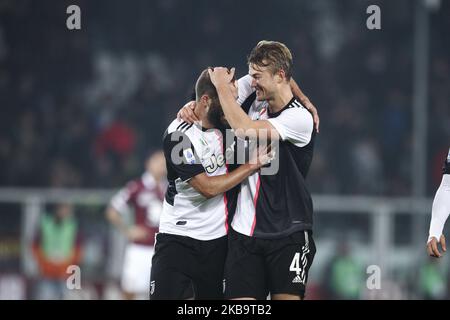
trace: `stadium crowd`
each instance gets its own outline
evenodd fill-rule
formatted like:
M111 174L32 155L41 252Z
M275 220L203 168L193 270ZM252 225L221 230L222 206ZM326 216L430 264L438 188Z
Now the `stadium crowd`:
M295 79L319 109L322 121L320 136L309 182L313 193L390 195L408 195L411 191L411 159L413 31L413 7L406 1L384 2L382 31L370 31L365 28L364 1L358 6L347 2L332 3L321 1L299 5L284 0L275 5L285 17L286 24L263 24L270 2L266 1L251 10L257 21L247 18L248 10L234 11L234 1L218 4L215 10L234 14L232 25L225 20L227 14L215 16L213 10L198 6L194 9L185 1L138 1L132 7L79 1L83 16L81 31L70 31L65 28L65 11L53 3L25 1L18 5L13 1L4 1L0 9L0 96L2 109L0 143L0 184L4 186L79 187L115 187L139 172L141 161L147 150L159 148L164 128L188 98L198 72L208 65L236 65L241 76L246 72L246 52L261 38L278 39L288 43L295 55ZM435 175L427 184L430 194L439 180L439 169L447 146L445 137L450 136L450 92L450 44L439 41L442 30L448 30L450 26L442 10L433 15L431 30L429 111L428 167ZM53 25L60 20L61 29ZM448 3L442 9L449 9ZM241 36L244 31L250 35Z

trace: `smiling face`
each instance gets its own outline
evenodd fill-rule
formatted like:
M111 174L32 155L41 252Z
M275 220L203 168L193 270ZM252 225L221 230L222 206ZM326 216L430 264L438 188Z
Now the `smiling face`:
M258 101L271 100L277 87L277 79L275 79L276 75L273 75L271 71L268 67L261 67L250 63L249 70L249 74L252 78L252 86L256 91L256 97Z
M252 85L256 90L257 100L260 101L273 99L275 93L278 89L280 85L289 82L292 74L292 55L288 48L283 43L272 41L260 41L252 51L248 57L249 73L253 79Z

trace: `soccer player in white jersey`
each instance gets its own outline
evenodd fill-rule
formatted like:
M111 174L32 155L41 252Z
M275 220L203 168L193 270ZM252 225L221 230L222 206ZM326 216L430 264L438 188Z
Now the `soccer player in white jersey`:
M227 173L222 133L219 129L224 125L224 119L216 90L210 80L208 71L204 69L196 84L196 107L194 111L202 124L189 124L183 121L175 120L170 124L164 136L164 148L169 186L166 193L152 263L150 287L150 299L223 299L223 276L227 245L228 221L228 204L225 192L234 187L269 161L270 154L263 152L253 155L252 161L241 166L231 173ZM226 84L235 99L237 96L236 81L232 79Z
M429 236L427 244L427 250L429 255L435 257L440 258L442 255L438 248L438 244L442 245L442 249L445 253L446 249L445 236L442 234L445 223L450 213L450 149L443 168L443 175L441 183L435 195L432 208L432 214L429 231Z
M293 59L290 50L282 43L270 41L261 41L252 51L248 60L250 77L247 77L247 92L251 94L246 98L239 92L239 99L245 99L244 104L252 103L248 112L237 103L226 84L234 75L234 69L216 68L210 72L211 80L216 87L225 116L231 127L252 139L267 138L267 133L271 132L271 138L278 141L276 152L279 169L277 173L272 175L263 175L257 172L242 182L236 210L229 235L229 245L225 271L226 288L225 297L232 299L264 299L270 292L272 299L300 299L304 297L308 272L315 254L315 246L312 236L312 219L313 209L312 202L305 180L312 159L315 136L313 118L304 106L294 97L290 86Z

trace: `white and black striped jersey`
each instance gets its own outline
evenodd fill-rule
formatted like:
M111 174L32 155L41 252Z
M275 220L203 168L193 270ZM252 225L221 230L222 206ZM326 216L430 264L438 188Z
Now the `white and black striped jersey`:
M228 231L227 217L228 213L226 194L221 194L208 200L188 183L191 178L204 172L210 176L222 175L227 173L223 150L223 142L222 133L217 129L206 130L195 124L190 125L182 121L174 120L169 126L165 133L163 143L167 169L167 176L169 184L165 197L164 206L160 219L159 232L191 237L200 240L212 240L226 235Z
M258 172L252 175L241 183L241 189L237 199L237 206L232 222L233 229L242 234L262 238L280 238L300 230L311 230L313 221L313 207L312 200L305 181L313 157L314 135L312 114L294 98L281 110L274 114L270 114L267 102L256 101L256 92L251 86L252 78L248 75L239 80L239 97L238 102L248 114L252 120L269 120L280 136L279 149L275 151L279 161L279 171L273 175L262 175Z

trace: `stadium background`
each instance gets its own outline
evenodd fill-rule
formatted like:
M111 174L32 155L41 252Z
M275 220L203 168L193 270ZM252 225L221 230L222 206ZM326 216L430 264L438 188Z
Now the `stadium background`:
M260 39L278 40L288 44L294 55L294 77L320 111L321 128L308 181L316 209L315 225L318 253L312 268L309 291L309 299L334 298L370 299L375 298L449 298L448 256L436 263L428 259L425 248L432 197L440 181L441 169L450 142L450 44L448 40L450 1L349 1L320 0L312 1L183 1L179 0L87 1L62 1L0 0L0 298L33 299L34 285L40 279L30 251L36 219L50 202L73 201L83 237L82 289L67 293L67 298L106 299L119 297L118 281L124 240L108 225L103 213L110 195L130 179L142 174L144 155L150 150L159 148L163 132L181 106L188 100L198 73L208 65L237 66L238 76L247 73L246 56ZM82 31L69 31L66 27L66 7L71 4L80 5ZM381 30L368 30L366 7L375 3L381 7ZM381 290L367 290L368 265L381 266Z

